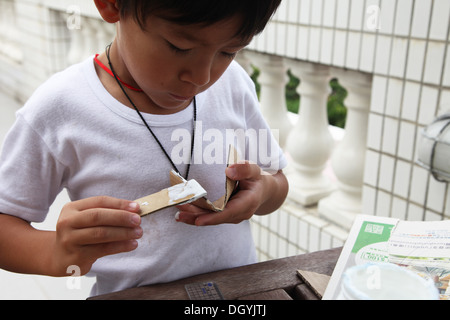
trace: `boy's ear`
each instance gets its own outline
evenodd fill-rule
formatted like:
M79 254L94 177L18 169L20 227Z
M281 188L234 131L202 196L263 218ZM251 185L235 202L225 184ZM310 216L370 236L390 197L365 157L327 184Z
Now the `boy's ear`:
M100 14L105 21L109 23L115 23L119 21L120 19L120 14L119 10L116 5L116 1L114 0L94 0L96 6Z

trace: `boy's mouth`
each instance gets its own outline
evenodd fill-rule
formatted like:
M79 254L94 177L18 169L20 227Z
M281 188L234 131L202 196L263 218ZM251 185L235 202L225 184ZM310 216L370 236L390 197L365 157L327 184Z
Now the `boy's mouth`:
M174 99L180 101L188 101L193 99L193 96L180 96L173 94L168 94Z

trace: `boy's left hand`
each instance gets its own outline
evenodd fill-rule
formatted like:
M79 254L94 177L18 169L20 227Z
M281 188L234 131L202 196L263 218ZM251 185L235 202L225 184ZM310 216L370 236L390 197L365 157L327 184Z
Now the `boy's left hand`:
M249 219L255 214L263 215L275 211L282 203L286 197L288 186L287 181L284 175L281 171L273 175L263 173L261 169L258 165L247 162L232 165L226 169L226 173L227 177L233 180L239 181L238 191L230 198L223 212L214 212L197 207L193 204L189 204L178 206L179 212L176 217L177 221L199 226L216 225L226 223L231 223L236 224Z

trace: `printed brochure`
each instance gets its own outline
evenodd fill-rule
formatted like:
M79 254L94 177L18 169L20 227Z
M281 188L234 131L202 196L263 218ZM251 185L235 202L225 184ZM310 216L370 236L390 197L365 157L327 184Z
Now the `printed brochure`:
M358 215L354 222L324 295L323 300L337 299L340 291L342 274L350 267L369 263L392 263L411 270L425 278L431 278L439 292L441 300L450 300L450 290L449 286L450 276L450 220L438 221L403 221L399 219L364 215Z

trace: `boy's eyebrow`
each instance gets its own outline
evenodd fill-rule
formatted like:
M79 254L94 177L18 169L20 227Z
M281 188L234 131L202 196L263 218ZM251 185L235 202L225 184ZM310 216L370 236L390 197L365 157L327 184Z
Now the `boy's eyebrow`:
M233 48L245 47L248 46L251 42L253 40L249 39L251 40L242 40L241 42L234 45L235 44L231 45L226 46L228 47Z
M202 44L206 44L204 40L190 33L183 30L177 30L176 29L175 34L181 38L185 39L191 42L201 43ZM250 43L252 39L241 39L234 42L229 45L226 45L226 47L233 48L245 47L250 44Z

